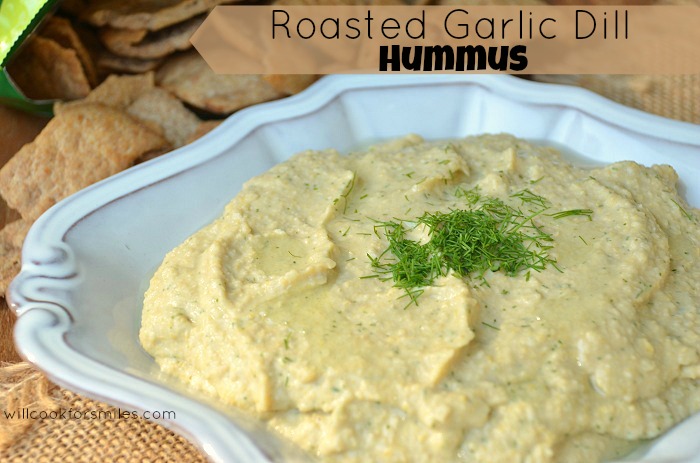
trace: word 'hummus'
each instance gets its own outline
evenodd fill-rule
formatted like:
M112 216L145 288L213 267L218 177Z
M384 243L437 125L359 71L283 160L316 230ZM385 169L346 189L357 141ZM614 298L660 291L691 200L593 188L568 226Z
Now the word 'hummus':
M700 212L686 205L676 191L677 174L668 166L645 167L629 161L587 169L572 166L552 149L537 147L507 135L487 135L448 142L426 142L414 135L342 157L334 150L302 153L249 181L220 217L167 255L146 291L140 340L163 370L202 391L265 420L268 426L324 462L591 462L614 458L700 409L700 294Z

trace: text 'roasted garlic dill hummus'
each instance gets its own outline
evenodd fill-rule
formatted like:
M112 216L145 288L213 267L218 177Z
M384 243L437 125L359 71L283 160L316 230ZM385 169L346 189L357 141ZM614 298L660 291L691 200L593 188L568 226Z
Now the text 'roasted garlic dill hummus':
M489 135L448 142L424 142L414 135L343 157L334 151L302 153L249 181L220 217L167 255L146 291L140 340L164 371L199 389L265 420L270 427L324 462L594 462L625 453L642 439L653 438L700 408L700 213L686 205L676 192L676 174L669 166L644 167L629 161L591 169L575 168L554 152L505 135Z

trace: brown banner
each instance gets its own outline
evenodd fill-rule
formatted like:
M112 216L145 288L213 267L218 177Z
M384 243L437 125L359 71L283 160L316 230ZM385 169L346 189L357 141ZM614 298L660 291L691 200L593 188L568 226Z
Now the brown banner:
M190 40L215 72L229 74L325 74L338 73L455 72L552 74L679 74L700 73L700 7L687 6L338 6L220 6L213 11Z

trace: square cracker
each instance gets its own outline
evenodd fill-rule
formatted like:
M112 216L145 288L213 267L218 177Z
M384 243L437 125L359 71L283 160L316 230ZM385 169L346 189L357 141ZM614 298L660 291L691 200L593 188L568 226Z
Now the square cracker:
M143 75L125 76L111 75L99 86L92 91L86 98L68 103L55 105L55 114L61 114L66 108L85 103L98 103L124 110L132 116L143 122L154 131L163 135L170 143L173 148L182 146L199 125L200 121L198 117L184 106L181 101L164 89L155 87L152 72Z
M164 59L146 59L122 57L114 54L106 50L102 50L96 58L96 63L99 71L107 74L116 73L128 73L132 74L139 73L145 73L149 71L153 71L158 68Z
M82 13L81 18L95 26L110 26L115 28L132 29L144 29L155 31L181 22L193 17L207 12L218 5L228 3L235 3L231 0L93 0Z
M309 86L318 79L319 76L315 75L302 75L269 74L262 77L277 90L288 95L292 95L300 92Z
M200 123L194 131L190 135L186 142L187 143L191 143L207 134L214 129L219 126L222 122L221 120L208 120Z
M81 103L99 103L123 109L131 104L142 95L154 88L154 76L152 71L144 74L119 76L120 75L111 75L83 99L63 104L57 104L54 109L55 114L59 114L66 108Z
M19 272L21 265L21 250L23 242L27 232L30 228L31 222L21 219L10 223L0 230L0 254L2 257L0 260L0 297L4 296L11 281Z
M33 220L56 202L81 189L129 167L141 156L148 152L168 149L169 145L165 139L122 111L105 105L86 103L65 108L52 119L34 141L24 146L0 171L0 192L10 206L20 212L24 219Z
M404 0L274 0L272 4L276 6L341 6L364 5L405 5Z
M168 59L158 71L156 77L157 84L166 89L188 104L215 114L229 114L237 110L254 104L271 100L285 96L285 93L276 89L259 75L217 75L196 51L191 51Z
M161 129L164 136L169 141L173 148L183 146L199 126L200 122L199 118L185 107L182 102L165 90L157 87L151 89L140 96L130 105L126 109L129 114L143 121L155 124Z
M119 56L143 59L155 59L164 57L176 51L182 51L191 48L190 38L199 27L206 17L202 15L155 32L150 32L145 29L119 29L108 27L102 28L99 34L101 42L111 52Z
M75 99L85 97L89 92L91 88L82 65L75 50L63 47L54 40L39 36L35 36L26 42L20 51L9 64L7 68L9 74L25 96L36 100L57 99Z
M56 16L52 16L47 19L41 28L40 35L53 40L61 46L65 48L74 50L82 66L86 76L91 86L97 85L98 79L96 68L92 58L88 50L83 43L81 39L69 20Z

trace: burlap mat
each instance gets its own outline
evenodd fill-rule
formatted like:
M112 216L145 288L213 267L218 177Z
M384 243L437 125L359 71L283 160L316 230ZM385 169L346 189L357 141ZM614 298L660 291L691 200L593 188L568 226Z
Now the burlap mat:
M0 368L0 436L1 462L51 462L55 461L76 462L199 462L206 461L193 445L159 425L143 419L31 419L6 418L4 412L27 410L62 410L70 409L81 412L115 410L106 404L85 398L52 385L39 373L24 362ZM534 80L578 85L594 91L623 104L669 118L700 124L700 75L659 77L638 76L534 76Z
M590 75L562 76L546 75L544 76L533 76L534 80L545 82L576 85L593 91L619 103L654 114L678 120L700 124L700 75L656 76L606 76Z
M58 461L91 463L96 461L119 462L206 462L205 458L185 439L152 422L142 419L116 418L119 410L105 404L85 398L51 384L45 377L25 363L2 367L2 396L0 404L4 412L0 418L3 428L0 438L0 445L8 446L1 461L16 461L41 463ZM28 414L41 411L54 413L55 419L9 418L5 413ZM90 416L101 416L92 420ZM59 418L63 412L65 418ZM114 418L105 418L108 414Z

